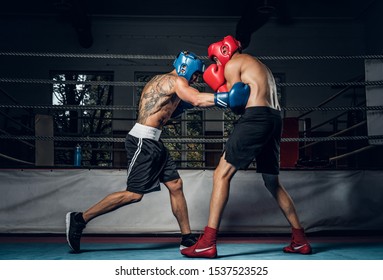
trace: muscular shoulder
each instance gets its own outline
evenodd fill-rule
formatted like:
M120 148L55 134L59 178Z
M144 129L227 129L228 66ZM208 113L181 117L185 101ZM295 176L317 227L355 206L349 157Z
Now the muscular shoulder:
M246 65L250 63L254 63L254 58L247 54L235 54L228 62L225 66L225 70L234 71L238 71L245 65Z
M236 53L227 63L225 66L225 77L227 81L229 86L230 86L236 82L241 81L242 79L242 74L251 60L250 56L246 54L242 54Z
M227 75L227 81L232 83L232 84L238 81L241 81L247 84L260 84L264 82L267 78L266 73L267 75L266 69L262 63L259 60L252 56L247 54L238 54L231 59L226 65L225 70L225 77Z
M157 75L152 78L147 84L144 89L143 93L150 92L160 92L169 94L174 93L175 84L177 80L177 77L169 73L166 74L158 75Z

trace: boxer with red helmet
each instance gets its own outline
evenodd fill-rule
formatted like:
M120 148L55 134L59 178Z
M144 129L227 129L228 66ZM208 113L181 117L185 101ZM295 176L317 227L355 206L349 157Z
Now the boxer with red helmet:
M227 85L228 92L215 93L215 104L220 107L230 107L234 113L238 112L241 116L236 122L225 145L218 164L214 172L213 187L210 200L209 217L203 234L195 244L181 251L184 256L196 258L217 258L217 238L220 225L229 196L231 180L239 169L247 169L252 162L256 160L256 172L261 173L264 184L267 189L275 199L291 227L292 237L290 244L282 249L287 253L312 254L312 249L305 235L304 229L299 220L293 200L279 180L280 160L280 146L282 130L282 119L275 80L270 69L255 57L240 52L240 43L231 36L226 36L223 40L210 45L208 49L208 55L217 63L212 65L205 71L204 76L205 82L214 90L219 91L222 86Z

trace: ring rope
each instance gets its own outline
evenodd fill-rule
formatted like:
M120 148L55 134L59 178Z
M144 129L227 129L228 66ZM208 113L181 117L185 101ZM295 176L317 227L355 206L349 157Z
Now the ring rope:
M10 104L0 104L0 108L21 109L40 109L63 110L137 110L138 106L112 105L32 105ZM334 107L284 107L280 109L287 111L378 111L383 110L383 106L360 106L356 107L350 106L338 106ZM196 107L189 109L187 111L212 110L216 110L229 111L228 109L216 107L209 107L205 108Z
M71 80L67 81L56 81L48 79L36 79L14 78L0 78L0 82L5 83L24 83L45 84L59 84L78 85L82 85L103 86L145 86L147 82L140 82L118 81L75 81Z
M54 53L50 52L46 53L28 52L0 52L0 56L16 56L39 57L44 57L67 58L79 58L102 59L126 59L161 60L174 60L175 56L173 55L143 55L121 54L106 54L74 53ZM324 55L322 56L255 56L261 60L336 60L359 59L382 59L383 55ZM198 56L202 59L208 60L211 59L207 56Z
M6 159L18 162L23 163L30 165L34 165L34 163L25 161L23 160L18 159L8 156L4 154L0 153L0 157L6 158Z
M82 137L60 136L30 136L26 135L22 136L10 135L0 135L0 139L32 140L53 141L66 141L71 142L75 141L86 142L125 142L125 138L121 137ZM370 140L383 139L383 135L374 135L372 136L353 136L331 137L318 137L296 138L282 138L280 142L317 142L340 141L349 141ZM169 138L163 137L161 141L168 143L225 143L229 139L227 138Z
M81 54L77 53L50 53L52 52L47 53L25 52L0 52L0 56L17 56L38 57L42 57L65 58L79 58L102 59L135 59L140 60L138 59L155 60L174 60L175 56L173 55L141 55L119 54L93 54L87 53Z
M126 86L130 87L137 86L145 86L148 82L141 82L119 81L72 81L56 81L49 79L37 79L15 78L0 78L0 83L23 83L46 84L58 84L81 85L106 86ZM276 85L284 87L324 87L339 86L337 87L346 86L370 86L383 85L383 81L364 81L362 82L302 82L280 83L276 83ZM204 87L208 85L205 83L197 83L193 85L196 87Z
M35 145L25 141L19 140L20 142L32 148L35 148ZM6 131L5 131L2 129L0 129L0 132L6 134L4 135L8 135L12 136L11 134Z

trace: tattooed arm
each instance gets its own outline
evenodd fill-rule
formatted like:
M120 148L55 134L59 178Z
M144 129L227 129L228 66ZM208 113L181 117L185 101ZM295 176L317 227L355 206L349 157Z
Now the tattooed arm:
M196 107L210 107L215 105L214 100L214 96L212 93L200 92L196 89L190 86L186 80L184 79L177 79L175 86L175 89L178 97L184 101Z
M143 90L140 101L139 110L138 123L158 128L162 127L170 118L181 99L193 105L193 106L204 107L214 106L214 95L210 93L203 93L190 86L187 80L178 76L175 71L169 73L155 76L152 80L149 81Z

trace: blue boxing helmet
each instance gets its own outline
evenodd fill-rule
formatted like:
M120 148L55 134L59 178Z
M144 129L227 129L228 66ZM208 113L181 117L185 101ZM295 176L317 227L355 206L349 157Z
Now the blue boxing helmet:
M198 72L202 74L205 70L205 66L202 60L198 59L196 55L194 53L186 51L181 51L178 55L176 59L174 61L173 65L175 68L178 75L185 78L190 82L192 77L194 73Z

